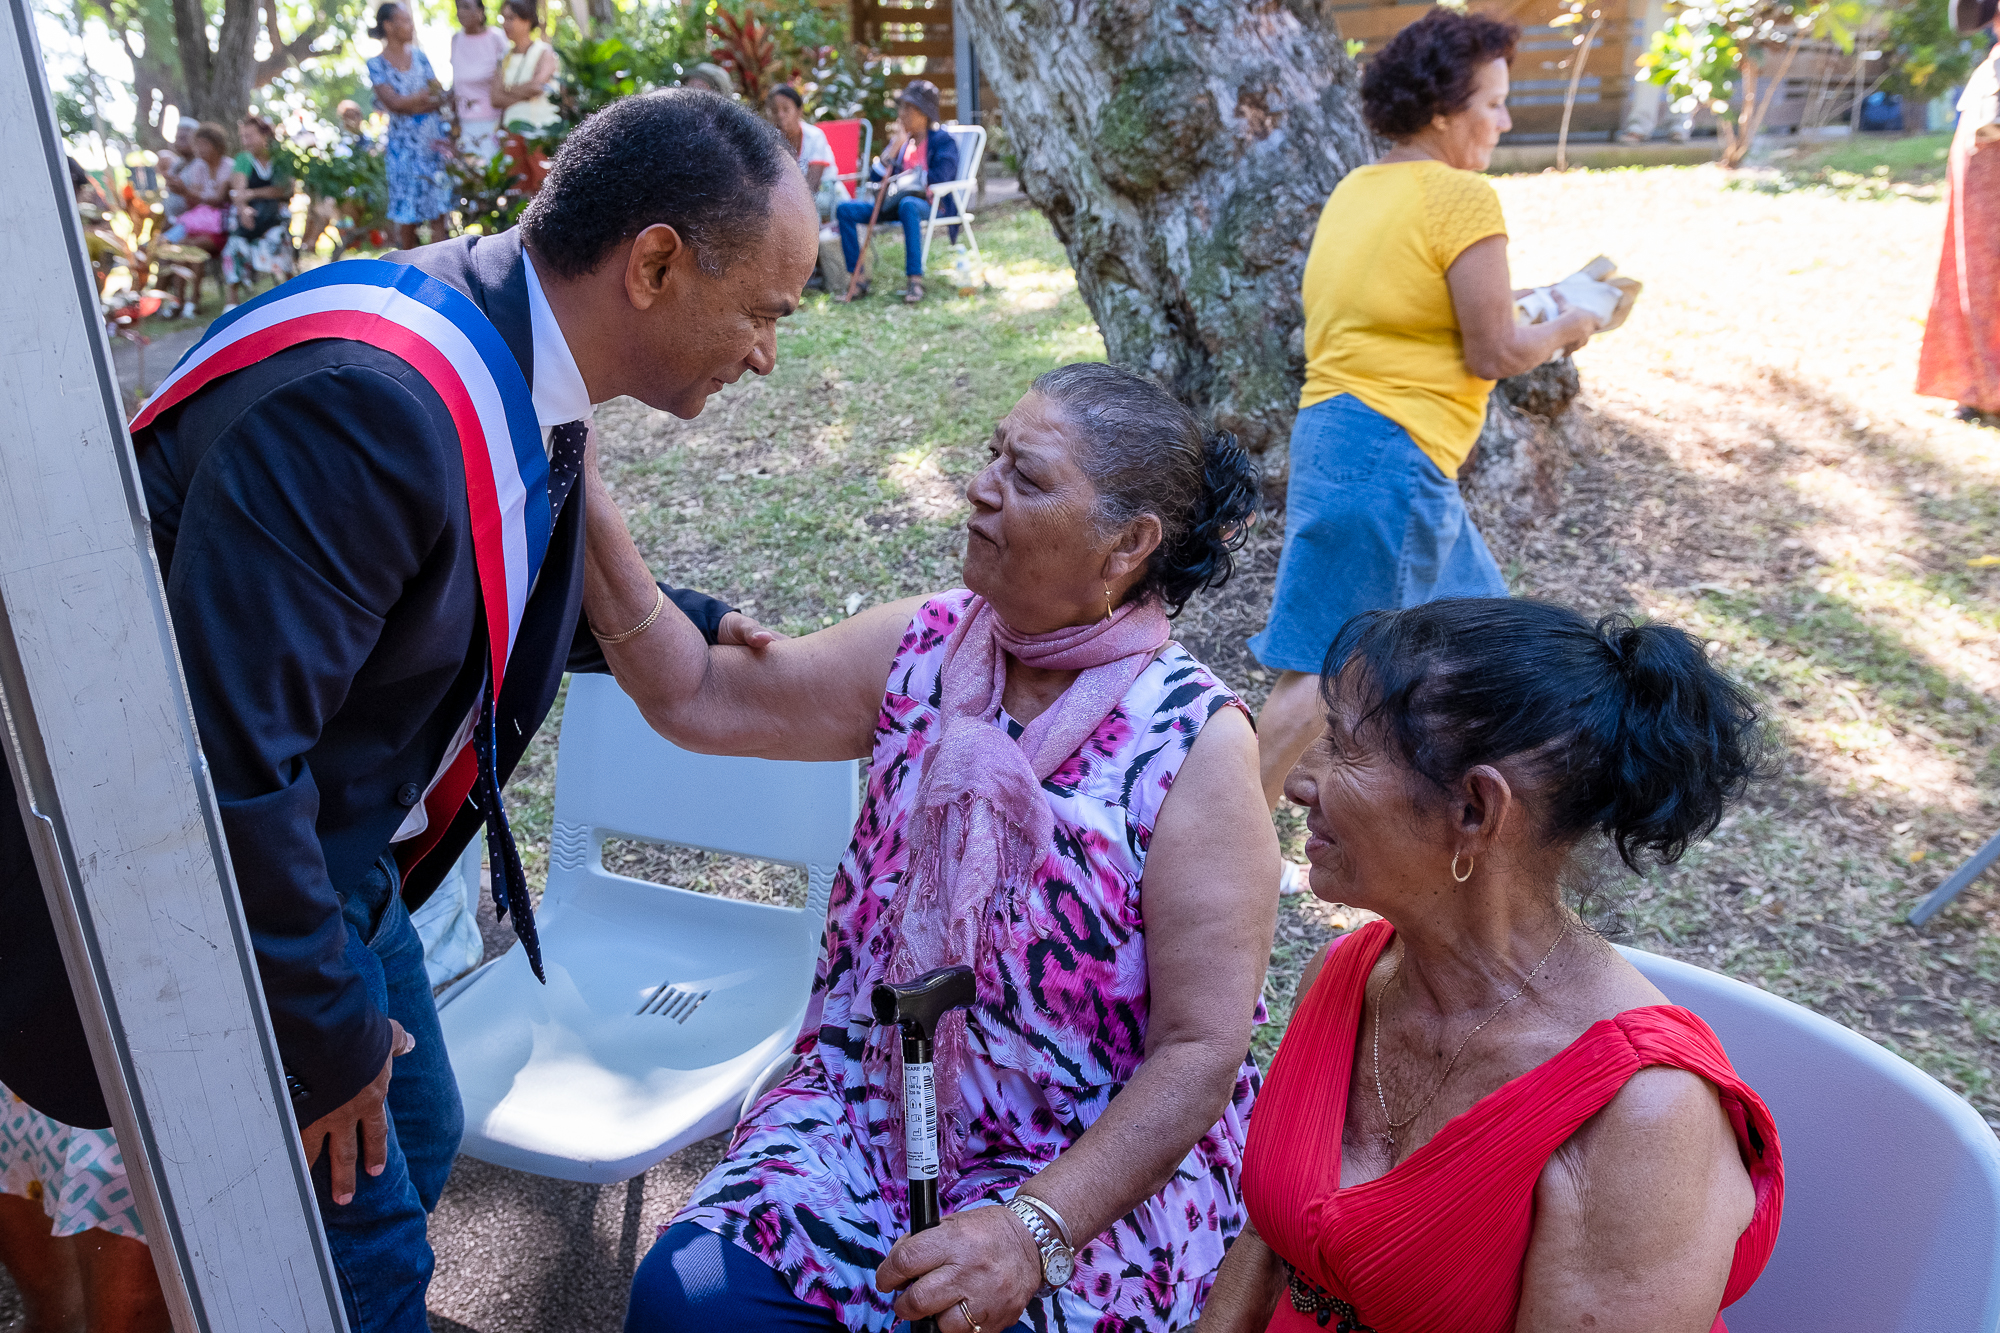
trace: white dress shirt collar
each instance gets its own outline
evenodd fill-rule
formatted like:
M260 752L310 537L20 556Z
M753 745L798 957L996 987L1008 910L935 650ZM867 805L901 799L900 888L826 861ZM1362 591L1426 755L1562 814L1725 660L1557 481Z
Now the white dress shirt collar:
M533 353L532 401L545 439L553 427L592 416L592 405L588 390L560 326L545 297L534 265L524 246L522 256L526 272Z

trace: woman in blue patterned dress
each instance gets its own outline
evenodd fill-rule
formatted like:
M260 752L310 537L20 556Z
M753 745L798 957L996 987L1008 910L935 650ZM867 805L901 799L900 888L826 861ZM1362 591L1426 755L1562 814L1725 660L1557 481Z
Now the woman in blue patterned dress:
M418 225L428 223L431 242L443 240L452 193L446 166L451 146L441 111L446 95L425 54L415 46L415 26L409 10L400 3L382 3L368 35L383 42L383 51L367 61L367 73L377 103L391 115L385 150L389 193L388 218L397 225L397 245L404 250L418 245Z
M649 1254L635 1280L627 1331L891 1329L901 1319L935 1316L941 1333L1007 1329L1161 1331L1191 1324L1243 1216L1236 1175L1258 1075L1247 1054L1275 920L1276 839L1257 787L1255 739L1237 697L1169 637L1169 614L1229 573L1229 552L1255 505L1255 468L1229 435L1205 437L1190 413L1153 382L1105 365L1074 365L1045 374L994 432L991 463L971 483L963 589L881 606L806 638L712 651L676 612L658 613L657 593L608 496L592 497L588 614L600 629L650 622L642 634L601 638L616 674L656 728L689 749L800 759L872 758L863 810L832 890L824 947L792 1070L750 1108L727 1153ZM869 1013L872 987L957 963L974 968L977 1001L938 1029L941 1227L911 1238L901 1119L900 1041Z

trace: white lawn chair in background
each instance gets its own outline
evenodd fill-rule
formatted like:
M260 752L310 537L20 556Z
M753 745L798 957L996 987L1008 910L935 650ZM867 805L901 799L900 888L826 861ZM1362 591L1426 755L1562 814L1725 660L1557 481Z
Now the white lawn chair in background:
M1695 1012L1716 1031L1738 1073L1768 1104L1782 1141L1786 1192L1779 1238L1767 1269L1745 1297L1723 1313L1732 1333L1802 1333L1813 1330L1883 1333L1993 1333L2000 1328L2000 1141L1971 1106L1916 1067L1845 1027L1769 993L1692 965L1639 950L1620 951L1674 1002Z
M961 165L960 178L950 182L932 183L932 206L924 228L923 270L929 272L928 258L933 235L940 228L963 226L966 240L975 259L980 256L979 246L971 226L973 219L972 205L976 194L987 134L984 126L951 124L944 127L956 144ZM958 215L940 215L941 203L948 198L957 199Z
M609 1183L634 1177L681 1147L732 1127L750 1101L788 1068L819 953L832 881L859 810L856 763L790 763L688 754L659 737L608 675L572 677L559 742L553 835L547 889L537 918L548 985L538 985L518 944L443 995L439 1015L465 1107L464 1153L500 1166L577 1182ZM602 866L602 843L621 836L805 866L810 887L805 909L789 909L704 895L608 873Z

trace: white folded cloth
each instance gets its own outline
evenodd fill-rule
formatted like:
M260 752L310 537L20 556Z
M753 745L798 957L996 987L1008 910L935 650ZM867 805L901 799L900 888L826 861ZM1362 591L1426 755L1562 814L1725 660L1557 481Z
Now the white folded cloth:
M1616 276L1616 263L1600 255L1581 269L1556 283L1535 288L1516 302L1516 319L1521 324L1541 323L1557 318L1561 312L1556 297L1558 293L1567 306L1588 310L1600 320L1600 333L1610 331L1623 323L1642 287L1636 280Z

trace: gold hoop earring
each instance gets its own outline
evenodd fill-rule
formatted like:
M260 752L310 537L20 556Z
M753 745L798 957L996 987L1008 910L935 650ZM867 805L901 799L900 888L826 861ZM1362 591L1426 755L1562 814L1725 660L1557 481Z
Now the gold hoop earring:
M1458 872L1459 853L1455 852L1451 864L1451 872L1455 882L1464 883L1468 881L1472 874L1476 863L1476 858L1469 858L1465 873L1461 876Z
M1107 583L1104 588L1106 610L1105 617L1108 621L1114 613L1112 594Z

